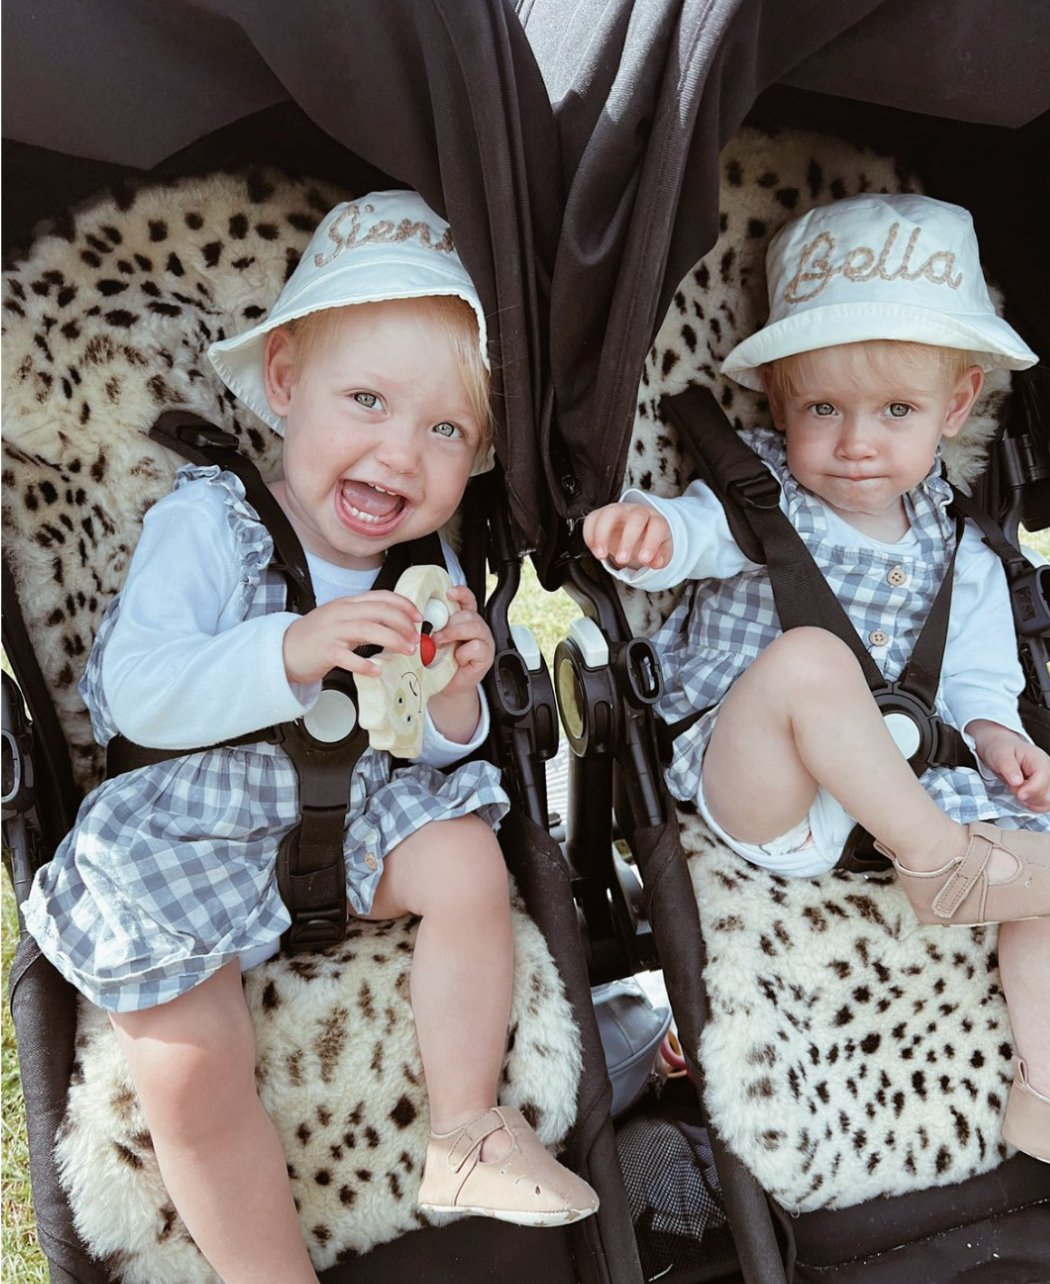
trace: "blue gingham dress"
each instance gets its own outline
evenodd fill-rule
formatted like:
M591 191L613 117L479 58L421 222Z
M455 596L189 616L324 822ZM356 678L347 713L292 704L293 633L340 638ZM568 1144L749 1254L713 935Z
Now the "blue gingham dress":
M298 786L293 766L279 746L261 743L247 747L212 749L135 770L103 782L83 801L73 829L37 876L24 910L27 929L59 971L94 1004L114 1012L150 1008L180 996L235 958L265 955L291 922L276 885L275 860L279 840L298 822ZM510 806L495 766L474 761L445 772L420 761L393 770L389 754L366 749L351 779L344 845L348 901L356 914L368 914L387 853L425 824L475 813L495 828ZM180 470L177 485L200 480L221 488L231 513L230 534L240 552L247 591L244 619L285 608L285 582L268 567L273 555L272 538L246 502L240 480L215 468ZM80 689L91 714L96 739L103 745L116 733L101 684L102 655L121 608L118 595L102 620Z
M880 629L891 641L872 656L888 681L899 677L911 655L944 574L955 540L955 521L946 511L952 493L947 482L934 471L904 499L916 544L884 551L864 545L845 546L832 540L825 507L788 472L782 435L758 428L741 434L779 481L785 493L787 514L863 640ZM702 760L721 702L735 680L781 632L767 571L761 566L724 580L704 579L687 583L680 602L652 639L662 661L667 690L657 710L670 725L702 708L708 712L675 739L673 759L665 777L674 797L693 802L699 793ZM985 780L976 769L935 767L923 774L922 785L944 811L961 823L996 818L1006 827L1050 830L1050 815L1027 812L1000 780ZM939 695L936 713L950 723L947 709Z

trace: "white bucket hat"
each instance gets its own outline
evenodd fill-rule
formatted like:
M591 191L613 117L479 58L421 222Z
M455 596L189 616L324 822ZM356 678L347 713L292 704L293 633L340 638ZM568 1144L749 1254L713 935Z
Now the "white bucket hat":
M257 416L283 436L285 422L271 410L264 390L263 364L266 336L275 328L316 311L356 304L449 295L463 298L476 312L481 357L488 370L487 325L481 300L456 251L450 227L414 191L398 190L373 193L335 206L319 224L294 271L267 317L243 334L211 344L207 355L221 379ZM491 447L475 464L475 474L493 467Z
M972 219L967 209L922 195L865 194L816 208L782 228L769 243L766 265L770 312L766 325L732 349L721 365L722 372L748 388L763 391L760 367L773 360L829 346L872 340L902 340L968 351L982 368L1025 369L1039 360L1018 335L996 312L983 277Z

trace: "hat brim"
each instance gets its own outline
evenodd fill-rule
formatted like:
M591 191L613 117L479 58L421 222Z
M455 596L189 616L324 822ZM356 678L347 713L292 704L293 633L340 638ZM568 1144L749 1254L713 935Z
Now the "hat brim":
M759 392L764 390L760 369L771 361L827 347L874 340L907 341L968 351L983 369L1025 370L1039 360L1008 324L997 316L952 315L903 304L872 302L810 307L764 327L734 347L722 362L721 372L746 387Z
M399 287L391 285L384 260L352 268L353 289L342 292L336 288L341 272L332 272L298 293L292 306L275 307L265 319L240 335L213 343L208 350L208 357L222 380L261 420L283 436L283 421L271 409L266 397L262 371L266 337L276 328L317 311L360 304L438 296L459 296L473 308L478 322L481 354L486 367L490 369L486 320L478 298L465 287L457 273L442 273L438 266L429 271L427 280Z

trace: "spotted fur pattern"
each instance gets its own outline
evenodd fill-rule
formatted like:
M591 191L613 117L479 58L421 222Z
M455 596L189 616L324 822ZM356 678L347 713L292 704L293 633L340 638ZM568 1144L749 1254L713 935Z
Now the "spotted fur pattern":
M245 974L245 991L255 1023L258 1051L256 1075L260 1097L280 1132L304 1237L316 1268L322 1269L421 1226L448 1219L420 1214L416 1201L429 1126L428 1109L407 988L416 921L356 925L342 946L325 953L271 961ZM165 1193L146 1126L106 1014L82 1001L69 1101L55 1153L81 1236L125 1284L218 1284L218 1278L197 1250ZM518 908L514 914L516 969L508 1052L502 1075L501 1100L522 1110L546 1145L563 1143L574 1117L581 1058L575 1026L558 976L538 929Z
M324 185L257 170L132 191L99 200L42 233L28 254L4 278L4 548L13 568L31 638L73 754L77 779L86 789L98 779L101 763L76 689L101 612L123 582L145 510L169 489L179 461L143 435L161 411L188 408L233 433L267 478L277 470L281 440L225 390L205 359L209 342L247 328L269 309L323 213L346 194ZM284 1140L305 1237L319 1269L422 1224L414 1203L428 1128L426 1098L406 986L416 926L407 923L358 925L342 947L325 955L274 960L247 974L245 987L257 1031L259 1091ZM102 1013L81 1005L75 1070L57 1154L74 1215L85 1241L126 1284L197 1284L216 1279L186 1234L162 1187L148 1135L109 1024ZM501 1099L522 1109L547 1144L560 1144L572 1123L581 1063L576 1027L553 962L535 926L515 909L515 1002Z
M4 450L3 533L32 640L72 749L76 774L82 787L96 782L102 765L76 688L101 612L123 581L145 510L169 489L180 461L143 435L164 410L189 409L234 434L267 478L273 475L280 456L280 438L232 397L212 371L205 354L211 341L243 331L267 312L323 214L344 195L329 185L287 179L261 168L246 175L190 180L102 199L39 235L27 259L4 274L3 381Z
M709 1108L723 1138L778 1201L792 1212L849 1205L884 1195L955 1182L995 1166L1007 1153L999 1132L1011 1078L1011 1031L998 979L995 929L950 929L920 926L895 878L832 873L818 880L788 879L751 866L712 838L700 820L684 817L683 836L709 954L706 980L712 1012L701 1041Z
M683 816L683 839L703 921L712 1010L701 1048L710 1114L729 1145L785 1207L794 1210L847 1206L870 1198L954 1182L996 1165L1005 1152L998 1133L1009 1075L1011 1034L996 970L994 930L920 928L893 879L834 874L819 880L784 879L753 868L716 841L694 816ZM682 280L645 364L625 482L660 495L678 495L694 474L657 409L661 398L694 383L708 387L737 428L769 422L765 400L720 375L718 365L733 345L764 322L766 311L764 256L769 239L783 223L816 204L865 191L917 191L917 184L887 159L836 139L786 131L773 135L746 128L723 151L721 171L721 231L717 244ZM980 471L1006 395L1008 376L992 375L963 435L946 446L945 457L953 479L964 486ZM623 589L626 611L635 630L649 634L670 610L676 596Z

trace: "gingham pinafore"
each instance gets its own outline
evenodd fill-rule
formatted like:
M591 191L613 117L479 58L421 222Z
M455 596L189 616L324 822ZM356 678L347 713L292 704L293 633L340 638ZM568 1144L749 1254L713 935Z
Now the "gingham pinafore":
M73 829L37 876L25 907L26 927L56 968L94 1004L115 1012L145 1009L176 998L237 957L251 955L276 941L291 921L276 887L275 860L279 840L299 821L295 770L279 746L262 743L247 747L213 749L147 766L103 782L83 802ZM393 770L389 754L366 749L352 775L344 845L348 899L356 914L368 913L387 853L426 823L475 813L495 828L510 806L495 766L485 762L468 762L445 773L421 761ZM240 480L215 468L181 468L176 485L202 481L221 488L230 514L230 536L241 556L245 589L243 619L286 608L284 581L268 567L273 555L272 538L245 500ZM120 610L118 595L102 620L80 689L91 714L96 739L103 745L116 733L101 684L102 653Z
M825 507L788 472L782 435L760 428L741 434L783 486L788 516L888 681L899 677L909 659L939 587L955 540L955 521L946 511L951 495L949 484L933 471L904 501L917 544L884 551L863 545L832 543ZM767 572L763 566L725 580L702 579L687 584L681 600L653 638L663 666L667 690L657 710L670 725L703 708L708 712L676 738L666 778L671 793L682 801L695 801L699 791L702 760L722 700L735 680L781 632ZM922 785L943 810L959 822L998 818L1005 827L1050 830L1050 816L1027 812L999 780L987 781L974 769L934 767L922 776ZM949 722L948 712L938 695L937 714ZM875 647L869 639L885 637L888 645Z

